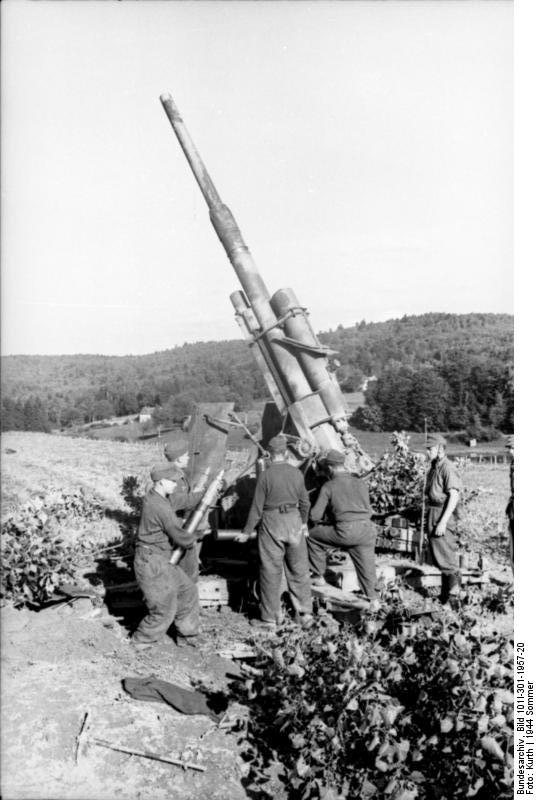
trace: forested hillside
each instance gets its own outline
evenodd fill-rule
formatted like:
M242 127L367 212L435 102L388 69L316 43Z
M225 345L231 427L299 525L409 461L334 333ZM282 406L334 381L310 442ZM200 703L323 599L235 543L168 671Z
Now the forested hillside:
M353 328L342 328L320 335L320 339L339 351L341 364L338 374L342 387L348 391L361 382L364 374L379 379L369 383L366 398L368 404L354 415L353 422L357 428L375 430L423 430L425 416L429 428L463 430L480 439L493 435L493 429L508 432L513 431L513 317L509 315L475 314L462 315L429 313L376 324L357 323Z
M355 421L360 427L376 429L421 429L426 415L429 424L442 429L492 426L504 431L511 430L513 422L513 318L508 315L478 314L427 314L379 323L360 322L349 328L339 328L318 334L322 341L339 351L337 374L344 391L358 390L365 376L378 378L368 384L367 406ZM189 344L149 355L115 357L92 355L48 356L8 356L2 358L2 429L43 430L136 413L144 406L157 406L157 419L163 423L180 420L196 401L230 400L241 409L268 395L262 377L245 341L236 340Z

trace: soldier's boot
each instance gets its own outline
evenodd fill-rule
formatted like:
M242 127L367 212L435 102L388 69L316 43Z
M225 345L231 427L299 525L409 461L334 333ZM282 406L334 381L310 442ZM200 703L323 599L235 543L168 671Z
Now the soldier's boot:
M447 603L451 601L458 601L461 589L461 578L459 574L455 573L442 574L442 585L441 600L443 603Z
M454 575L442 573L441 578L441 588L440 601L444 604L448 602L450 597L451 591L453 584Z

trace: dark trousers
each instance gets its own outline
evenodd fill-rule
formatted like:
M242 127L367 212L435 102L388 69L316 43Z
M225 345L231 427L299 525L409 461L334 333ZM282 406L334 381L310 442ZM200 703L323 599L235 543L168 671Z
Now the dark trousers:
M428 511L427 526L428 538L430 551L434 565L445 575L459 575L459 562L456 551L455 530L455 523L450 518L445 534L439 537L434 536L435 527L441 516L443 508L431 507Z
M323 576L326 569L326 562L327 550L337 548L347 551L354 565L359 582L367 598L373 600L376 596L375 546L376 538L376 526L368 520L362 520L335 527L327 525L318 525L311 529L307 541L309 560L313 576Z
M137 546L134 563L135 575L144 597L148 612L133 635L135 641L153 643L163 638L173 621L180 636L189 636L199 634L199 600L197 586L178 565L169 564L170 554L156 549Z
M281 616L281 589L284 569L293 607L297 613L311 613L312 608L307 551L304 535L301 531L302 520L297 510L283 515L275 509L264 512L259 529L258 542L260 565L260 612L262 621L277 622Z
M184 550L178 562L178 565L187 576L195 583L197 583L199 578L199 552L201 545L199 543L191 547Z

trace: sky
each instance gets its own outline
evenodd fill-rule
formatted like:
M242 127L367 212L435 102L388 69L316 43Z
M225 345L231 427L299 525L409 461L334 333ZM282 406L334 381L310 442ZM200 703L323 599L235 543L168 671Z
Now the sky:
M209 221L208 210L157 98L170 91L223 200L232 210L270 292L289 285L309 310L315 330L432 311L513 313L513 258L512 3L507 0L413 0L386 2L143 2L31 2L8 0L2 4L2 350L3 354L149 353L189 342L241 338L228 295L240 286Z

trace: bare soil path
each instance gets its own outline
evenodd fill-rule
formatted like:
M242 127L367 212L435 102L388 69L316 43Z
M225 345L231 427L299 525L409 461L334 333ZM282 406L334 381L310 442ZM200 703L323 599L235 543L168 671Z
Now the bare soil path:
M155 676L189 689L200 681L212 689L224 689L230 677L238 671L233 663L214 654L215 649L231 646L245 620L226 609L222 613L210 610L204 614L204 642L195 648L187 644L176 646L170 638L154 649L137 652L128 641L125 629L104 611L96 613L89 600L77 600L73 604L38 612L3 609L2 691L4 702L2 733L2 797L6 800L94 800L152 798L157 800L214 798L240 800L246 796L241 783L235 735L203 715L185 716L166 704L136 701L122 690L122 678ZM176 760L185 760L206 767L205 773L126 754L83 742L97 738L122 747L145 751ZM86 711L89 716L75 763L76 740Z

